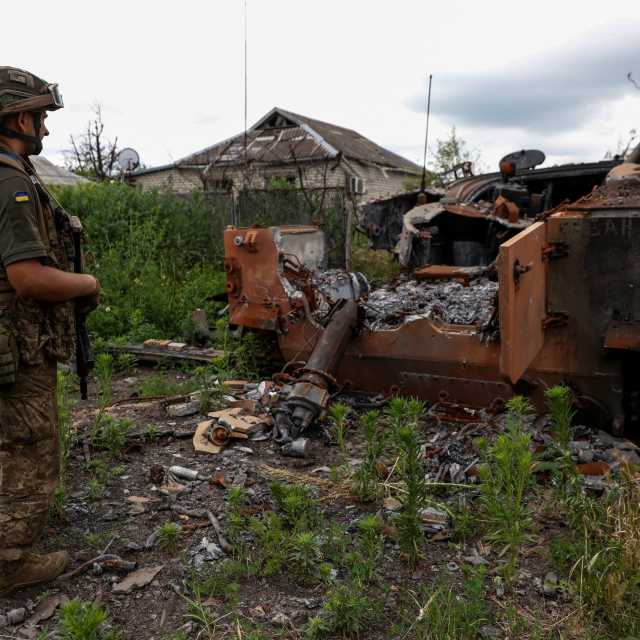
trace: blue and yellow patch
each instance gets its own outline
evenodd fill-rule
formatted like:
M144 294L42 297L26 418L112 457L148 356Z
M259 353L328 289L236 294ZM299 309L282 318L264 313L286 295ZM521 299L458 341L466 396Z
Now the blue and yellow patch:
M29 202L31 199L28 193L23 191L19 191L14 194L15 202Z

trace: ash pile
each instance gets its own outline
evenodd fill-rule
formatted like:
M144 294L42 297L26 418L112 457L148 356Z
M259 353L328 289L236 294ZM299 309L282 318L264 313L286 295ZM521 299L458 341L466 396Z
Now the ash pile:
M495 314L498 283L486 277L478 277L471 280L467 286L453 279L439 282L417 281L403 274L394 282L371 291L365 306L365 325L372 330L382 330L395 328L407 321L419 318L437 318L448 324L487 326Z

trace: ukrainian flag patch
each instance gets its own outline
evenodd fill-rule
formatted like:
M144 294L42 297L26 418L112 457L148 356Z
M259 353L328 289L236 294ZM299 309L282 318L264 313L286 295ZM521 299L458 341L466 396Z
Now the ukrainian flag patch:
M29 202L31 199L28 193L23 191L19 191L14 194L15 200L15 202Z

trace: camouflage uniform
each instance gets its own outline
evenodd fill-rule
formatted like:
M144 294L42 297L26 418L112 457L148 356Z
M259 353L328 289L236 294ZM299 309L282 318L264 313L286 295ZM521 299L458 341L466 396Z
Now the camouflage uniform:
M65 213L52 208L46 191L41 187L29 162L0 146L0 577L10 575L19 568L30 547L42 533L58 478L58 435L56 393L56 362L68 360L72 353L75 334L72 303L45 303L17 297L8 280L6 266L22 260L39 259L43 264L67 271L71 270L72 242L67 233L68 221Z

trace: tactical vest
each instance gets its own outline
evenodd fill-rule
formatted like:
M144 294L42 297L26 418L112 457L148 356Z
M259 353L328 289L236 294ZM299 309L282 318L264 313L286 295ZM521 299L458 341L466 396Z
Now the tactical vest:
M3 334L9 343L9 351L14 349L11 341L15 341L18 356L16 363L32 366L43 363L46 357L62 362L69 360L73 352L75 335L73 302L49 303L19 297L9 282L6 270L0 261L0 379L4 370L6 375L6 356L2 355ZM43 264L65 271L72 271L73 240L71 234L68 214L60 208L53 209L49 195L30 166L0 151L0 166L7 167L29 179L29 194L36 209L38 228L47 256Z

